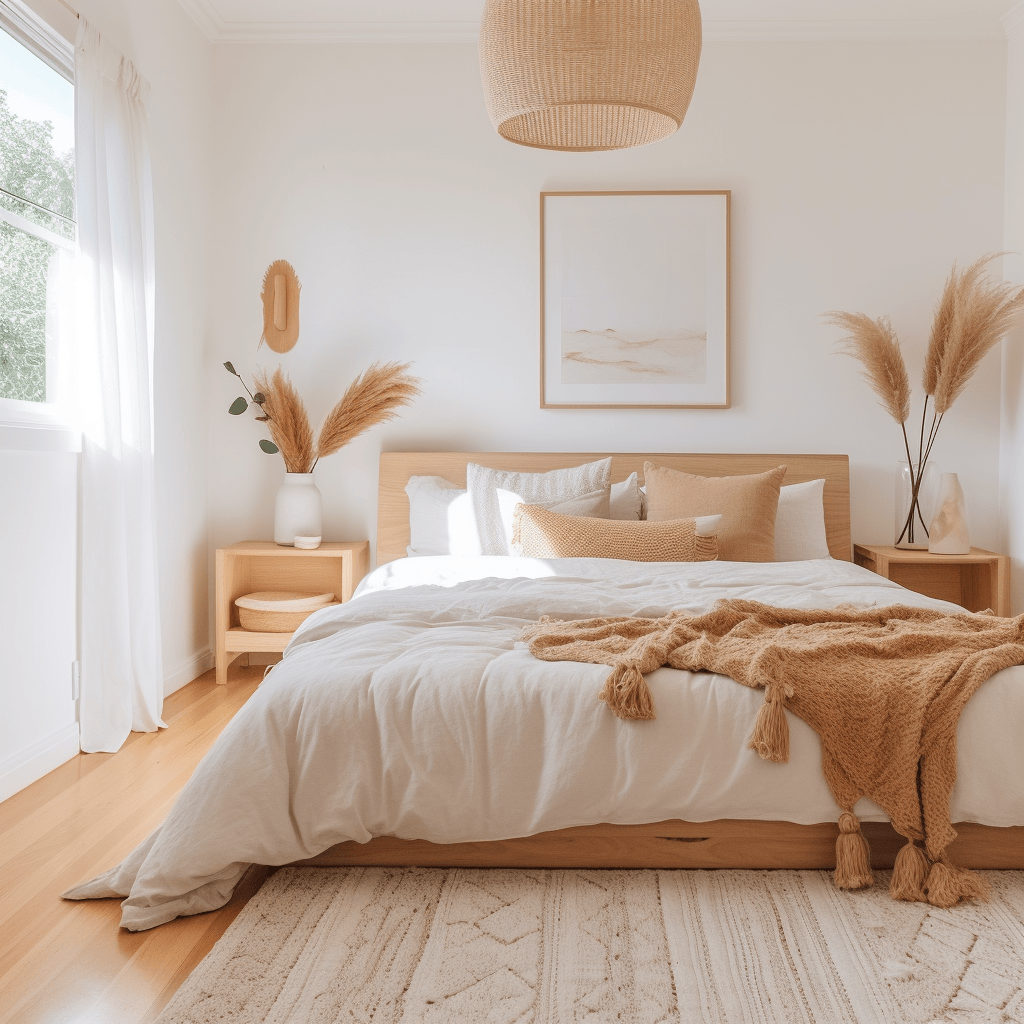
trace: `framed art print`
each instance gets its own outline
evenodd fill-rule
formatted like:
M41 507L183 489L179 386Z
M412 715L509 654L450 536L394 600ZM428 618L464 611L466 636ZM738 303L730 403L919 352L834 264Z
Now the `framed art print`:
M541 408L729 408L729 191L669 191L661 192L541 192Z

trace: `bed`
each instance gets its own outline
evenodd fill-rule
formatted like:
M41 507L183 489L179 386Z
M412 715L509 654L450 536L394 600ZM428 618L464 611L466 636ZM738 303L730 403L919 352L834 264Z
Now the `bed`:
M409 508L404 488L411 476L439 476L463 486L468 462L535 473L590 461L594 454L390 453L381 457L376 568L346 605L318 612L298 631L285 656L201 763L162 827L116 868L67 894L75 898L125 896L122 924L133 931L224 905L248 864L582 867L695 867L822 868L834 865L839 810L821 776L819 740L806 724L789 715L792 744L789 764L763 763L744 742L763 698L726 678L661 668L649 676L659 717L651 722L623 722L595 698L607 670L599 665L538 662L515 638L523 626L539 618L661 614L675 607L696 612L725 595L799 607L908 603L948 610L950 605L905 590L851 563L848 462L844 455L614 455L612 481L642 470L645 461L705 476L759 473L786 464L785 484L822 479L828 557L802 562L637 563L608 559L543 560L493 556L408 558ZM1024 868L1024 785L1024 667L994 675L971 699L959 725L958 781L950 804L959 835L950 852L962 867ZM856 807L877 868L890 866L901 843L880 808L863 799Z
M633 825L600 824L562 829L510 840L445 844L380 836L366 843L345 842L301 863L327 865L722 868L833 868L837 827L834 821L806 824L783 821L720 819L703 822L672 820ZM613 483L636 471L641 477L645 461L706 476L758 473L784 463L787 467L786 485L824 477L824 515L829 551L833 558L851 562L849 459L846 455L629 453L613 455ZM465 487L467 463L476 462L499 469L542 472L589 461L599 456L580 453L529 453L403 452L381 454L376 559L378 567L406 556L409 539L409 501L404 488L411 476L439 476ZM960 864L979 868L1024 868L1024 825L996 827L972 822L957 822L959 837L950 850ZM864 821L862 828L871 845L873 868L890 868L903 840L887 822Z

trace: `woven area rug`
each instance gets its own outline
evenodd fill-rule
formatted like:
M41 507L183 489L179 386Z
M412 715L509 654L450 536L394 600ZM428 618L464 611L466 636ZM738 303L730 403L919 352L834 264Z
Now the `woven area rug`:
M420 1024L669 1024L773 1024L795 1022L871 1024L1024 1022L1024 872L992 872L992 902L945 910L889 900L884 884L856 894L836 890L828 873L812 871L643 871L351 868L284 868L272 876L180 989L159 1019L159 1024Z

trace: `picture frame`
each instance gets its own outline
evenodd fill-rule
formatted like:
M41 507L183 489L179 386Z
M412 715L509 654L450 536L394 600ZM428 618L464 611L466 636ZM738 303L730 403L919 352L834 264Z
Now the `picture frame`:
M541 192L540 197L540 406L547 409L730 408L729 368L730 298L730 190L678 191L599 191Z

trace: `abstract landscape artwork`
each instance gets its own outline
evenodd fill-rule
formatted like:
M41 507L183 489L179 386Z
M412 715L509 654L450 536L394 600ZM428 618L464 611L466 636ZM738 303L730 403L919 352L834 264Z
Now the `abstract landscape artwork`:
M542 263L541 407L728 407L728 241L729 192L597 193L543 193L541 197Z

